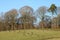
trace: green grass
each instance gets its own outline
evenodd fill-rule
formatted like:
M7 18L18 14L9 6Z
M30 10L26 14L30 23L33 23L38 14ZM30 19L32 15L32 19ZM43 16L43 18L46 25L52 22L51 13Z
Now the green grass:
M8 32L10 31L4 31L0 32L0 40L60 40L60 31L47 30L40 30L32 29L30 30L22 30L18 31L20 30L14 31L13 31Z

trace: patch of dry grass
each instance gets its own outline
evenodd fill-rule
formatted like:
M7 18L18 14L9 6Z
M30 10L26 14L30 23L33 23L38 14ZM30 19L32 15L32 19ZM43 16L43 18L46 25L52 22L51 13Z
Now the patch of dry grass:
M51 38L51 40L55 39L59 39L60 40L60 31L47 30L39 30L41 29L37 30L35 29L32 29L28 30L22 30L10 31L11 32L6 31L2 32L4 31L0 32L0 40L50 40Z

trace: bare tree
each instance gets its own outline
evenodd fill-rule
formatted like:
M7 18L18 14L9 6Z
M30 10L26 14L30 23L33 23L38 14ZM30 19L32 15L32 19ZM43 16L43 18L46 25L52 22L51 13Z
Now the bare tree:
M12 29L14 30L15 28L16 23L16 19L18 15L17 10L15 9L13 9L5 13L4 17L5 19L6 26L7 26L9 30Z
M33 25L33 20L35 20L35 17L34 18L32 14L33 14L33 9L30 7L29 6L24 6L24 7L22 7L19 11L22 16L21 16L20 20L21 20L21 23L24 25L24 30L27 27L28 28L29 26L31 27ZM26 24L27 26L25 26ZM29 24L29 25L28 24ZM30 25L31 24L31 25Z
M41 25L42 29L44 26L44 20L45 14L47 11L47 7L43 6L41 8L40 6L37 10L38 17L41 19L41 23L40 21Z
M1 16L0 18L0 31L4 30L3 29L3 21Z
M0 31L4 31L7 30L4 22L4 14L5 13L1 12L0 19Z
M57 15L57 21L58 19L57 23L59 29L60 27L60 14Z
M32 8L28 6L23 6L25 7L20 8L19 12L21 12L19 13L23 15L21 16L27 15L28 16L32 16L33 12L33 8Z

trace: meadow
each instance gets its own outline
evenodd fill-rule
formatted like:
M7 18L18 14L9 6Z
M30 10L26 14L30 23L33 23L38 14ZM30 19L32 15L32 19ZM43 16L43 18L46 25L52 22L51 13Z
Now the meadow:
M0 40L60 40L60 31L50 30L46 30L34 29L28 29L26 30L21 30L9 31L11 32L7 31L1 31L0 34Z

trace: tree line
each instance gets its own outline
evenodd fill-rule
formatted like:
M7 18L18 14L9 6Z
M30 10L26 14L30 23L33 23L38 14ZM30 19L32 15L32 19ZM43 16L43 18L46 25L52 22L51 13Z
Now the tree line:
M60 14L59 13L60 13L60 7L58 7L55 4L51 4L51 6L50 7L42 6L40 7L35 12L34 9L31 7L30 6L24 6L20 8L19 10L13 9L6 12L3 15L1 15L1 17L0 17L0 31L6 31L9 30L10 31L10 30L20 30L20 29L40 29L40 28L53 28L54 29L60 28ZM40 20L39 23L38 23L39 25L34 24L37 20L38 17ZM1 13L2 14L2 13Z

